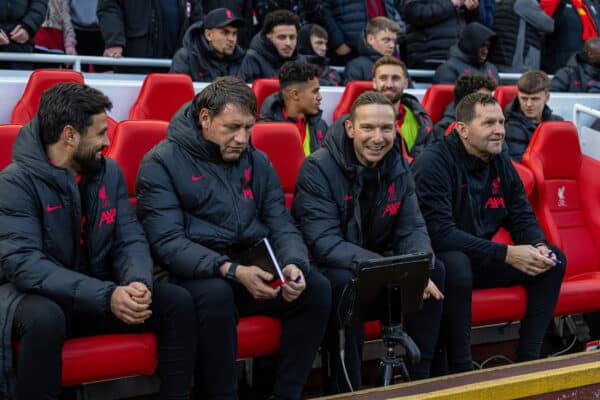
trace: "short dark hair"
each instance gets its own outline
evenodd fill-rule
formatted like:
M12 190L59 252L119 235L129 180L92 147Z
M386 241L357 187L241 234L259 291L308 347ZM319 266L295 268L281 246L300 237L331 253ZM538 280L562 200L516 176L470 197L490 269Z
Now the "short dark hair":
M280 90L282 91L294 84L305 83L315 78L320 78L322 72L320 68L313 64L302 61L288 61L281 66L278 72L278 76L280 84Z
M551 83L551 81L545 72L540 70L532 70L524 73L521 76L518 80L517 83L518 90L524 93L528 94L532 94L537 93L541 91L549 92Z
M227 104L231 104L236 106L242 111L254 115L257 113L257 101L254 93L249 86L239 79L231 76L227 76L218 78L212 83L204 88L196 97L195 102L197 114L202 109L206 109L211 118L220 113L221 113Z
M404 77L408 79L408 71L405 63L399 59L392 56L386 55L381 57L375 62L375 63L373 67L373 76L375 76L377 70L380 66L387 65L396 65L401 67L404 73Z
M357 108L361 106L374 104L390 106L394 112L396 112L393 105L389 99L383 94L379 92L371 91L366 91L361 94L353 103L351 107L349 119L352 121L354 120Z
M327 40L329 39L329 35L327 31L321 26L315 23L311 24L310 32L310 36L314 36Z
M92 116L111 110L112 104L109 98L97 89L80 83L70 82L66 83L58 83L43 92L41 97L37 114L42 142L46 145L57 143L65 126L70 125L78 131L81 135L85 135L88 127L92 125Z
M276 10L267 14L265 18L261 32L264 35L271 33L276 26L285 25L291 25L295 26L297 31L300 29L300 20L298 16L290 11L283 9L279 9L281 10Z
M401 29L399 25L391 19L381 16L370 19L366 26L365 31L367 35L376 35L378 32L388 30L394 33L398 33Z
M456 109L456 113L457 121L465 123L469 123L475 118L476 114L475 108L477 104L485 105L494 104L498 104L497 99L491 95L478 92L474 92L467 95L459 102Z
M485 88L492 92L496 89L496 85L493 80L489 77L481 74L465 74L459 76L455 82L454 93L454 101L456 105L468 94L476 92L482 88Z

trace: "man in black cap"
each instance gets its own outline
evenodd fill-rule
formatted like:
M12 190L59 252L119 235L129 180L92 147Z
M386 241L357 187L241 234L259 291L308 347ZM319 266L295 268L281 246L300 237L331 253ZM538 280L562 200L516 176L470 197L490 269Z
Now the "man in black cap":
M184 73L190 75L193 81L204 82L211 82L221 76L237 76L245 52L237 43L238 28L243 25L243 20L234 15L231 10L224 8L218 8L208 13L203 22L196 23L189 28L184 37L183 46L174 56L170 72L175 73Z

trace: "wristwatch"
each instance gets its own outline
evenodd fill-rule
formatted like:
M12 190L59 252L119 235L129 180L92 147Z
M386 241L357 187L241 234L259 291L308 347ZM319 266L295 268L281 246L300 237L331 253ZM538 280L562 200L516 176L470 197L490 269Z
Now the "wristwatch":
M233 282L237 281L235 275L235 273L239 264L238 262L232 262L231 261L230 266L225 276L226 279L231 281Z

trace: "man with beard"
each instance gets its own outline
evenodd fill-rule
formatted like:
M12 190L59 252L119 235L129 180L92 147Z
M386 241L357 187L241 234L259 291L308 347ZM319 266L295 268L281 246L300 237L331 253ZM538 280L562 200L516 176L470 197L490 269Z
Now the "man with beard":
M510 286L521 283L527 291L526 314L521 321L520 338L517 354L518 361L539 359L544 337L555 307L566 265L565 257L556 247L548 244L528 202L522 183L510 159L501 151L505 134L503 113L494 96L481 93L472 93L463 98L457 106L457 127L449 136L426 149L412 164L420 207L426 222L433 249L446 267L445 302L441 331L447 351L449 373L472 370L472 362L470 336L471 328L471 289ZM502 227L507 230L515 244L509 245L492 242L491 238Z
M208 13L202 22L196 23L189 28L185 35L182 48L178 50L173 59L170 72L175 73L181 73L190 75L193 81L202 82L211 82L222 76L237 76L243 57L245 53L237 43L238 30L243 24L243 20L235 16L229 9L219 8Z
M195 322L189 317L193 312L192 298L178 286L152 281L153 264L147 242L130 204L123 176L115 161L103 158L102 151L108 144L106 110L112 106L110 100L97 90L78 83L60 83L44 92L35 118L21 129L13 148L13 163L0 173L0 255L2 268L0 275L0 306L2 341L1 360L8 363L12 339L21 341L16 363L16 394L19 399L59 399L61 384L61 351L66 338L100 334L154 331L158 338L158 373L161 379L160 399L189 399L195 356ZM7 393L0 393L3 399L14 399L10 383ZM11 364L5 371L13 371Z
M295 124L298 128L305 155L308 155L322 147L324 136L328 128L327 124L321 118L322 112L319 107L322 99L319 82L320 70L317 66L301 61L292 61L284 64L279 71L280 92L269 96L262 104L260 122L289 122Z
M575 54L567 65L557 71L552 80L549 91L556 92L600 93L600 38L594 37L587 40L584 44L583 51Z
M408 85L408 78L406 66L402 61L390 56L382 56L375 64L373 68L373 86L375 90L384 94L392 103L397 111L396 122L397 131L403 139L402 144L404 154L414 158L422 151L424 147L432 141L432 137L431 132L433 128L432 122L430 117L417 98L404 92Z
M499 84L500 80L496 66L488 60L488 56L494 40L495 40L495 33L485 26L477 22L473 22L466 26L462 33L458 44L451 47L448 60L437 68L433 78L433 84L446 83L453 84L459 76L465 74L478 73L491 78L495 84Z
M322 86L339 86L343 80L340 74L329 65L330 59L326 57L329 34L324 28L317 24L305 24L300 28L298 36L298 48L299 56L303 58L308 62L321 68L322 72L319 81Z
M400 150L401 139L396 133L395 121L396 107L381 93L367 92L360 95L352 106L350 114L337 120L332 126L322 149L306 159L299 172L292 210L313 257L332 284L332 312L324 344L328 362L326 385L326 394L359 390L361 385L361 365L364 335L364 324L342 326L340 310L348 309L350 300L344 293L348 284L356 276L353 261L380 258L385 254L398 255L416 252L432 252L424 221L419 210L412 177ZM422 353L421 363L409 365L411 379L428 378L436 344L442 309L442 294L436 285L443 289L444 277L443 266L437 265L430 282L424 292L425 303L420 313L405 315L405 329L414 340ZM347 381L340 360L340 350L344 350ZM343 327L345 345L341 344L339 329Z
M240 70L240 78L248 83L250 83L259 78L276 78L278 71L282 64L288 61L293 61L298 58L296 49L297 41L297 34L300 27L300 20L295 14L288 10L278 10L267 14L261 32L255 35L250 44L242 63Z

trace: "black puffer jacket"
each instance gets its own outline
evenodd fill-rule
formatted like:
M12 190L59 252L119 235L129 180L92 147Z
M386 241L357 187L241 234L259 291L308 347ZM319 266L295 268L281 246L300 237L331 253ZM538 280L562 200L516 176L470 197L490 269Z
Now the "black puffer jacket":
M404 93L401 100L401 104L409 108L413 113L419 125L419 127L415 141L412 148L408 152L411 157L415 157L421 153L425 146L426 146L433 141L432 131L433 125L430 117L428 113L424 108L416 97L410 94Z
M433 84L446 83L453 84L460 75L478 73L486 76L492 79L495 84L499 84L500 80L498 72L495 65L488 60L483 64L479 64L478 59L478 52L480 47L488 40L493 40L495 36L494 32L485 26L479 23L472 23L467 26L463 32L459 43L450 49L450 57L445 63L438 67L433 78Z
M284 102L280 93L276 93L266 98L261 107L260 118L260 122L285 122L296 123L295 118L291 118L285 119L282 111L284 107ZM307 116L310 133L310 149L311 153L316 151L322 147L326 132L327 134L328 126L325 121L321 119L322 115L321 109L316 115Z
M365 32L363 32L358 41L358 52L359 56L348 63L345 69L345 75L346 83L355 80L373 80L373 67L375 63L382 55L366 42Z
M366 4L363 0L323 0L323 9L325 22L324 26L329 33L329 39L328 44L330 49L335 49L344 43L353 49L357 48L359 39L368 21L368 14Z
M317 65L322 71L320 81L320 86L340 86L343 82L343 76L329 66L329 58L320 56L315 53L310 42L310 31L312 27L312 24L304 24L298 32L298 38L297 45L299 54L306 62Z
M223 162L218 145L203 139L198 122L198 114L192 101L184 105L173 118L169 126L168 137L144 157L139 170L136 188L137 196L137 213L144 227L152 249L160 264L176 277L182 279L209 278L219 276L219 266L264 237L269 237L281 265L296 264L307 274L309 270L307 250L285 206L284 197L277 175L266 156L249 145L237 162Z
M539 124L536 124L530 119L524 115L519 104L518 99L515 98L507 107L505 113L506 121L505 125L506 137L506 142L510 157L516 161L521 162L522 156L526 149L532 137L535 130ZM549 121L562 121L562 117L553 114L551 109L546 105L542 113L542 122Z
M456 121L456 104L453 102L449 103L444 110L442 118L434 125L433 136L433 140L436 141L441 140L445 135L445 133L448 127L451 124Z
M8 35L14 28L17 24L21 24L28 32L30 37L29 44L33 43L33 38L44 20L46 16L48 0L0 0L0 28ZM0 46L1 48L6 46Z
M402 157L399 138L395 142L394 146L376 169L367 169L361 166L356 159L352 143L345 133L344 122L346 118L339 118L332 126L324 144L324 149L317 151L304 161L298 176L292 210L312 255L321 267L351 269L354 260L377 258L386 251L391 250L396 254L404 254L412 252L430 252L431 248L424 221L419 210L413 181L406 160ZM369 207L361 207L360 200L368 194L363 190L368 174L373 178L376 189ZM369 209L370 217L362 216L362 209Z
M406 46L408 57L407 62L408 68L429 69L434 69L448 59L449 49L458 42L459 37L466 23L479 20L478 9L470 11L462 7L457 10L450 0L406 0L402 9L402 14L409 26L406 42Z
M282 58L279 54L276 48L270 40L259 31L252 40L244 58L240 70L240 78L248 83L252 83L255 79L262 78L277 78L279 68L287 61L293 61L298 59L297 47L290 58Z
M223 76L236 76L239 71L244 54L244 50L237 44L233 54L222 59L217 58L215 53L209 46L204 36L204 22L193 24L184 35L183 47L177 51L172 61L170 72L175 73L181 73L190 75L193 81L202 82L212 82L217 78Z
M501 226L508 230L515 244L537 244L545 241L544 235L531 209L519 176L509 158L503 153L494 157L488 164L467 153L456 131L443 140L429 147L410 165L415 181L420 207L426 222L434 251L460 251L475 259L477 263L494 262L505 262L507 245L489 241Z
M600 67L591 64L585 53L581 52L574 55L566 67L559 69L554 76L551 83L550 91L555 92L572 92L595 93L600 93Z

